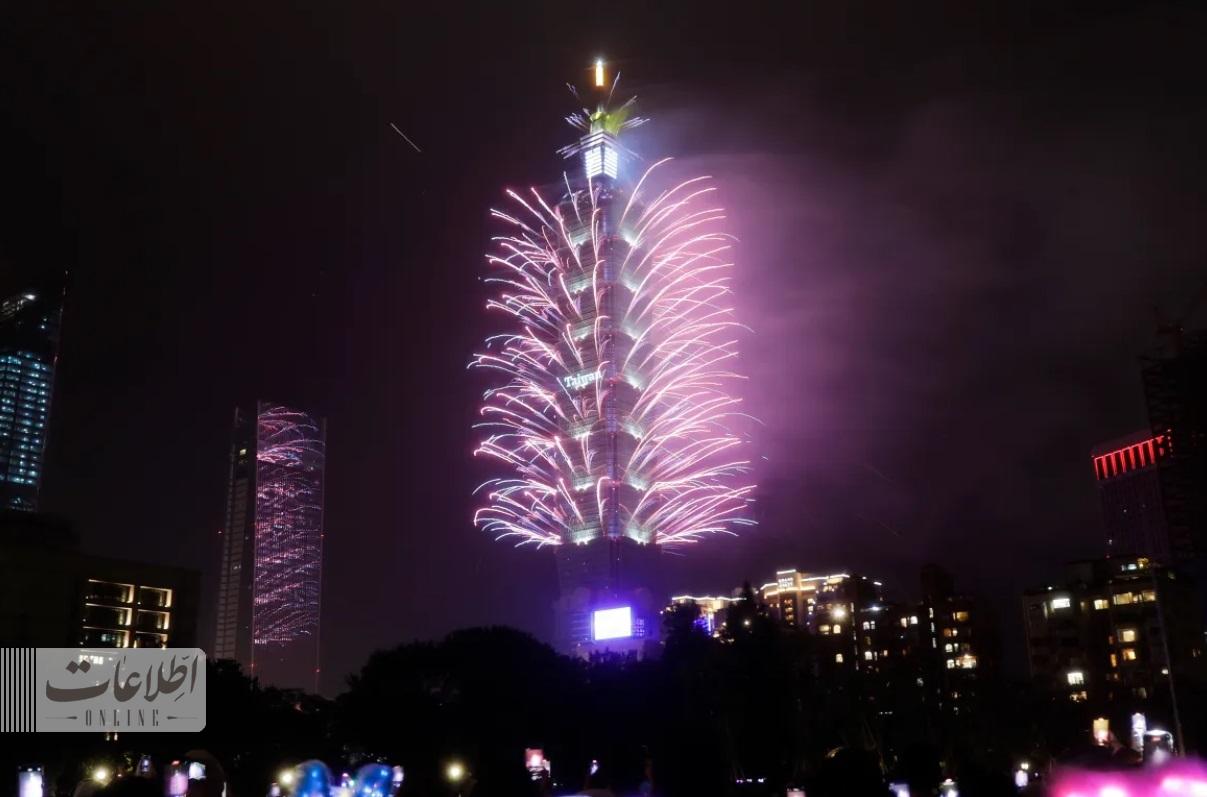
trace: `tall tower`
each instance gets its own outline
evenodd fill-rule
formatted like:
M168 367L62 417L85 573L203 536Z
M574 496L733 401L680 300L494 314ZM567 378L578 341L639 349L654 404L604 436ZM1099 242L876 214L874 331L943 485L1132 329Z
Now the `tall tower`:
M25 290L0 300L0 509L37 511L58 347L63 301L63 288L52 289L48 287Z
M613 103L616 81L609 82L602 61L594 64L588 106L568 119L582 135L559 152L572 163L553 201L536 191L509 194L518 207L493 214L513 231L497 240L489 282L500 287L487 308L503 314L508 331L490 339L471 364L505 377L485 393L478 453L502 462L511 474L483 485L487 501L474 518L484 530L525 543L556 547L561 595L557 604L557 642L568 653L638 649L657 637L663 598L656 587L659 551L663 545L685 544L744 523L751 486L737 483L749 464L741 450L747 441L730 427L740 402L725 391L735 378L736 326L729 303L729 237L718 229L724 213L710 203L712 189L703 178L667 185L658 171L622 145L623 133L645 121L633 115L633 101Z
M272 686L318 690L325 455L325 423L322 419L291 407L260 401L253 412L240 408L235 411L219 581L214 657L238 660L248 672Z

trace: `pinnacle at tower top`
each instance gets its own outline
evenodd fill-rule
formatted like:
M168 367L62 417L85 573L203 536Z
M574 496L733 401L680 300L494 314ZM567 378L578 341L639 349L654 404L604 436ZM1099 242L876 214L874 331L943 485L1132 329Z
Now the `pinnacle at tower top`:
M741 401L731 394L739 328L730 305L730 237L720 229L724 216L705 177L672 184L663 178L662 161L650 163L623 147L624 132L646 121L634 114L634 100L616 100L617 80L608 81L604 63L595 63L589 105L567 119L582 135L558 152L575 165L564 174L562 195L548 198L537 191L508 192L514 207L492 214L509 229L486 256L497 293L486 308L501 319L502 334L490 337L471 363L495 376L481 409L479 454L498 462L500 474L479 489L485 500L474 519L484 531L525 544L558 547L564 603L572 593L577 613L617 608L649 575L659 546L688 544L745 523L752 487L743 481L748 468L747 440L735 427ZM592 624L579 617L559 623L563 643L590 641ZM630 628L655 633L656 617L644 618L636 611Z

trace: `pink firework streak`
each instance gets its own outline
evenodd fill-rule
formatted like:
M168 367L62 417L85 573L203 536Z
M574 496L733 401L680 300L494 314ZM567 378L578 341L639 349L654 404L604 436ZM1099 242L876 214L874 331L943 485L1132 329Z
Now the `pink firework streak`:
M1054 786L1047 792L1053 797L1177 797L1181 795L1188 797L1207 797L1207 769L1200 762L1180 762L1163 767L1132 772L1099 773L1095 772L1064 772L1056 777Z
M490 338L470 366L496 371L502 383L486 391L478 427L485 435L475 452L502 462L511 473L479 487L489 501L475 513L475 523L488 532L538 546L587 543L600 537L628 537L641 543L677 546L745 524L753 486L742 482L749 469L748 440L734 429L741 401L728 390L739 377L733 370L740 330L730 303L731 237L720 230L724 212L712 204L713 189L703 177L656 189L662 161L648 168L630 192L601 179L573 189L568 178L562 199L552 205L534 189L523 195L508 191L515 209L492 214L511 228L488 257L498 291L486 306L506 319L508 330Z

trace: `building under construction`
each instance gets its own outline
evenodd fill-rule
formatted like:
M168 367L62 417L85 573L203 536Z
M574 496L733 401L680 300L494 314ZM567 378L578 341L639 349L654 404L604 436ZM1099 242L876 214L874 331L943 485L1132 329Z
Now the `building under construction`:
M1169 442L1167 455L1160 458L1157 467L1165 519L1168 529L1170 554L1175 561L1207 562L1207 331L1188 333L1173 328L1157 349L1142 358L1142 375L1150 424L1154 435L1164 435Z

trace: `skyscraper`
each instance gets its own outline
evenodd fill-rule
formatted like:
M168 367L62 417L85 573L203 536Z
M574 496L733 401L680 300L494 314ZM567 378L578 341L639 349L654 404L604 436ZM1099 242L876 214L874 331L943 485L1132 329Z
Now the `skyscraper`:
M1170 555L1169 530L1165 517L1158 466L1169 454L1169 440L1167 434L1153 435L1146 430L1124 438L1100 444L1091 451L1091 459L1096 480L1107 534L1108 551L1112 555L1135 555L1151 557L1168 563Z
M219 577L214 657L238 660L246 670L272 686L318 690L325 453L325 420L300 410L261 400L253 411L236 408L229 464L229 478Z
M663 600L655 583L660 547L687 544L744 523L752 486L740 481L749 465L737 399L727 391L736 380L737 328L729 300L730 238L719 227L724 217L705 178L665 184L659 162L646 166L622 145L622 134L644 121L633 114L632 102L613 103L616 86L598 61L593 71L594 108L568 118L582 135L560 153L574 163L555 192L510 192L515 207L493 214L511 233L495 239L490 282L499 290L486 306L503 318L504 333L490 337L471 363L500 378L485 394L478 454L500 462L507 474L483 484L484 503L474 518L480 527L498 537L556 549L561 595L557 605L557 642L564 651L585 654L598 649L633 650L656 637Z
M22 291L0 301L0 508L36 511L41 482L62 311L62 289L39 288Z

